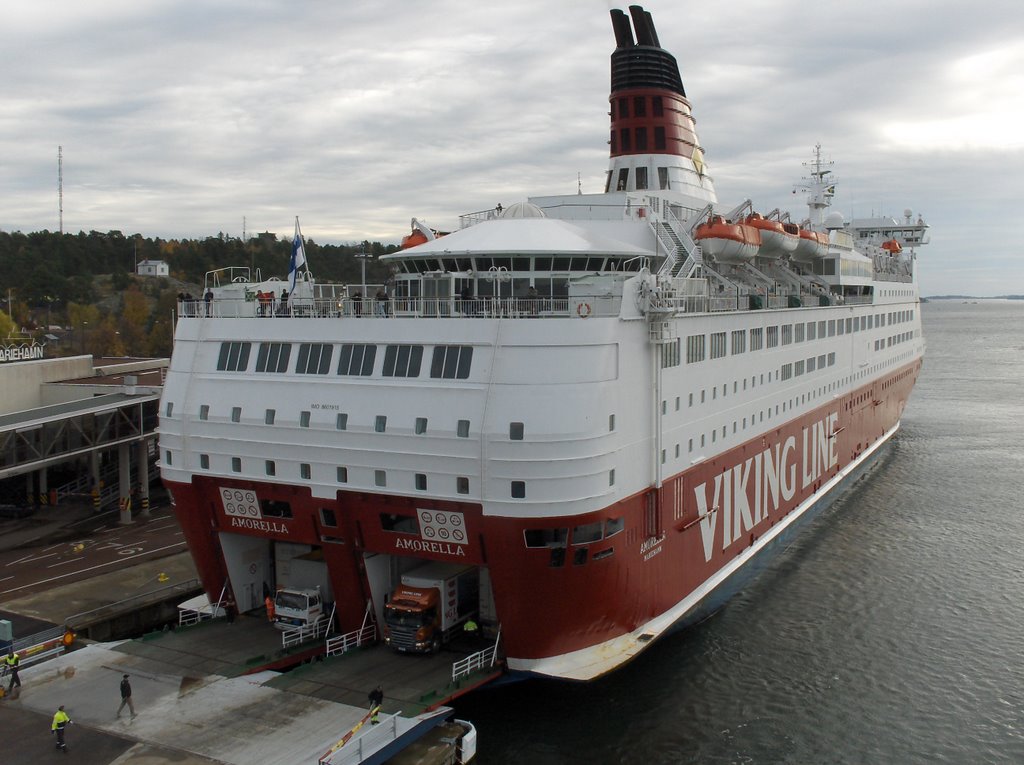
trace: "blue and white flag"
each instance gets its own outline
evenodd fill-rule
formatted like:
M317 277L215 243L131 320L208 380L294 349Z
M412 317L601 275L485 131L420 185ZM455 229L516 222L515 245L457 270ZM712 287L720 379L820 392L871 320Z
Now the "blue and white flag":
M298 217L296 221L295 233L292 245L292 250L290 262L289 281L289 289L290 293L294 293L299 270L306 267L306 260L304 247L298 223Z

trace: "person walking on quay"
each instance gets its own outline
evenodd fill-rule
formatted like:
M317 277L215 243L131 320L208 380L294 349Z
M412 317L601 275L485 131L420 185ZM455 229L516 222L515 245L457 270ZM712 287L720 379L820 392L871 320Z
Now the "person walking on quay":
M53 718L51 729L52 734L56 735L56 748L66 753L67 749L65 741L65 730L67 726L73 724L73 722L66 713L64 705L60 705Z
M10 648L8 656L4 660L4 665L10 676L10 680L8 690L9 695L16 686L20 688L21 684L18 672L20 663L20 656Z
M379 723L378 717L383 701L384 696L382 686L378 685L375 689L370 692L368 696L370 702L371 712L371 724L375 725Z
M132 689L130 683L128 674L124 674L120 684L121 702L116 715L119 719L121 713L126 705L129 707L131 720L137 716L132 699Z

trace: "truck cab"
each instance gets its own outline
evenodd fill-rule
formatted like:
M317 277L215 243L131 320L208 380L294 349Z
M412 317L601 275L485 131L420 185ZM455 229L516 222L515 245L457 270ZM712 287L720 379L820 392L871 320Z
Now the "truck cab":
M309 626L317 622L324 614L324 602L322 594L319 588L286 588L278 589L275 599L275 626L281 629L290 629Z
M403 574L401 582L394 591L384 609L384 642L397 651L421 653L436 652L457 632L459 627L477 612L479 597L479 571L473 567L434 562L426 564Z

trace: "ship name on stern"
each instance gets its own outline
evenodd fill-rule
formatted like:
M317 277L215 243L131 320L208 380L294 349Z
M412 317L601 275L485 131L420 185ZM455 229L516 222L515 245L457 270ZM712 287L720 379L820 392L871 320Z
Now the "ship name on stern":
M838 465L837 440L834 436L839 413L831 413L802 430L802 448L798 448L797 436L791 436L740 463L726 469L714 477L710 499L708 481L694 487L705 560L711 561L716 538L720 538L723 551L768 518L770 511L777 511L794 497L798 488L805 489L826 472ZM721 533L717 533L719 516Z

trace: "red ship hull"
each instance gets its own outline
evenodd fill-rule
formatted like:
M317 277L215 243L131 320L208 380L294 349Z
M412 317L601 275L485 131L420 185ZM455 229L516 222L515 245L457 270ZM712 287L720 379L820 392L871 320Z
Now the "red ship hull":
M363 562L367 553L463 562L487 567L509 667L546 674L591 677L622 662L623 658L592 664L586 652L625 636L656 637L670 624L694 615L732 575L738 573L793 516L813 507L896 428L921 366L919 360L883 378L666 480L661 487L638 493L599 511L581 516L543 518L544 528L577 528L601 519L624 518L621 532L600 541L559 547L524 547L524 532L539 527L539 520L483 516L480 504L339 490L334 501L312 497L308 487L196 476L191 484L168 482L186 538L207 593L219 593L229 579L228 567L219 532L321 546L336 598L341 632L359 628L371 591ZM388 530L381 518L411 517L425 509L462 513L466 536L461 544ZM256 520L227 515L220 500L223 487L254 491L259 499L289 502L292 517ZM338 526L325 529L321 508L332 510ZM559 657L574 655L567 670Z

